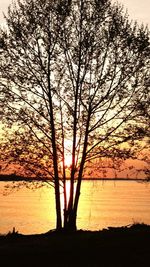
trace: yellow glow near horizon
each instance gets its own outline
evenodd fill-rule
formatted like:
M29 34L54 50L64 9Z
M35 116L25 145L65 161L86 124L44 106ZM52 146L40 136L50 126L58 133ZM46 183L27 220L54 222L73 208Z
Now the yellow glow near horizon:
M72 141L68 139L65 139L64 142L65 156L65 160L64 158L65 163L65 167L69 167L68 168L72 165L72 152L71 154L72 150Z

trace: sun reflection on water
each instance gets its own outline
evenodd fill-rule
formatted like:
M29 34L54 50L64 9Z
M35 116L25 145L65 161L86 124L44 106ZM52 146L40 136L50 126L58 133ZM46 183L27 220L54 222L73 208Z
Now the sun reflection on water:
M149 185L142 184L135 182L129 182L125 181L113 183L115 182L111 181L103 183L100 181L85 181L82 185L77 221L78 229L84 229L97 230L111 226L118 226L131 224L135 221L142 222L150 224L150 189ZM55 211L55 201L54 188L50 188L44 187L34 191L25 188L6 196L2 195L4 183L0 182L0 212L1 218L0 229L0 233L6 233L15 227L16 231L25 234L40 233L48 231L55 228L55 220L56 216ZM69 196L70 184L67 180L66 187L68 196ZM63 202L63 195L61 191L61 199Z

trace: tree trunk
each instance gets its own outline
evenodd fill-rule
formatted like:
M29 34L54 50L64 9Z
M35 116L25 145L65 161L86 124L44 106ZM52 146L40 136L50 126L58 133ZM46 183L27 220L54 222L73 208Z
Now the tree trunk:
M50 52L50 48L49 46L48 61L48 77L47 75L48 81L48 93L50 112L49 116L50 116L51 135L52 144L53 156L54 177L55 191L55 196L56 214L56 230L58 230L58 231L62 229L62 224L61 211L60 192L59 178L58 169L58 163L57 152L56 137L54 120L54 116L53 112L54 112L52 99L51 84L50 78L51 76L50 63L51 65ZM50 41L51 43L51 40Z
M83 154L82 153L82 158L81 162L80 167L78 178L76 190L74 202L74 208L73 206L74 211L74 215L75 213L77 217L77 212L79 200L80 195L81 185L83 173L84 166L86 158L86 153L88 141L88 132L90 121L91 111L91 107L89 104L88 117L86 127L84 143Z
M56 211L56 230L58 230L58 231L62 229L61 213L60 200L60 195L59 184L55 182L55 195Z
M75 232L77 229L76 221L77 217L77 213L73 210L69 210L71 211L66 211L66 218L64 227L64 231L69 232Z

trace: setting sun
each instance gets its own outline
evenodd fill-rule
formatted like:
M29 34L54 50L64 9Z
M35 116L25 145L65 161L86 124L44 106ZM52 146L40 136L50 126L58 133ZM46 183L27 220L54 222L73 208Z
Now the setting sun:
M66 154L65 157L65 165L66 167L70 167L72 164L72 158L71 154Z
M72 165L72 153L71 155L72 147L72 141L67 139L64 140L65 155L65 167L69 167L68 168Z

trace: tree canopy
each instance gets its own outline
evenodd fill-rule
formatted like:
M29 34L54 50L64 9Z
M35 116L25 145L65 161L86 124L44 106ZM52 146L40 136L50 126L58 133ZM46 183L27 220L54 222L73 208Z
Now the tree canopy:
M6 19L7 27L0 30L0 83L2 103L2 123L8 126L7 136L2 145L3 160L23 166L25 175L29 176L33 174L38 177L48 177L54 184L55 190L57 221L57 230L62 227L60 192L60 186L63 186L64 198L64 226L72 229L76 229L76 217L82 179L89 161L93 162L97 158L125 159L135 155L138 146L133 146L135 140L141 140L147 135L148 127L143 107L149 112L150 97L149 92L149 79L150 53L149 32L147 27L139 26L135 23L131 23L122 6L118 4L112 4L110 0L73 0L67 1L59 0L55 1L43 0L21 0L9 7ZM66 178L70 178L70 194L68 200L66 194ZM74 180L78 180L75 188ZM69 164L67 159L71 159Z

